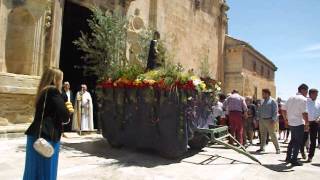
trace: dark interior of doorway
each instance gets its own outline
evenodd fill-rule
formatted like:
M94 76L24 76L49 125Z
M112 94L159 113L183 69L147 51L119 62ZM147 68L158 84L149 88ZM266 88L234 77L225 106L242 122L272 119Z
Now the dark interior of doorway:
M64 81L70 81L71 89L74 94L75 95L80 89L81 84L86 84L91 95L94 103L93 107L95 112L97 107L95 101L96 97L95 95L96 77L92 76L88 76L84 74L84 62L81 58L82 54L72 42L77 39L81 35L80 30L84 33L90 33L90 29L88 25L87 19L91 17L92 13L89 9L76 4L66 0L64 9L63 22L62 36L60 56L60 68L64 73ZM94 121L96 118L96 113L94 114Z

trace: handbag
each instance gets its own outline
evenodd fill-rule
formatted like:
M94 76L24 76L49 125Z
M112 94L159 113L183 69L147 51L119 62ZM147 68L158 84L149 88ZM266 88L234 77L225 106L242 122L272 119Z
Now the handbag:
M33 147L38 153L44 157L49 158L54 154L54 149L50 143L46 140L43 138L41 138L42 126L44 113L46 102L47 97L47 93L46 91L42 114L40 125L40 129L39 132L38 139L34 142Z

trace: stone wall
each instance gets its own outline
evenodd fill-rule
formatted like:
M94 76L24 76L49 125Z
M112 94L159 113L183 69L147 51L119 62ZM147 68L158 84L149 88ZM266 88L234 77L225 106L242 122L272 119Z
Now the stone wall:
M225 17L225 13L222 9L223 1L217 0L209 0L201 1L200 6L196 8L195 1L188 0L184 1L178 0L135 0L130 5L128 11L128 16L133 16L136 9L140 10L140 16L144 23L145 27L151 26L159 31L161 35L161 39L164 39L169 50L174 62L183 64L186 69L194 69L198 74L199 72L200 61L207 57L209 62L208 65L213 78L219 79L219 70L218 66L219 62L222 58L223 46L225 30L225 22L220 21L222 17Z
M244 96L251 96L258 99L262 98L262 89L266 88L270 89L272 97L276 97L276 89L274 80L276 68L274 64L254 49L247 43L243 41L226 36L225 55L225 80L224 93L230 93L234 89L239 90L240 94Z
M34 100L35 96L33 95L10 94L5 94L1 93L0 96L1 101L0 108L1 109L0 114L0 124L6 125L6 122L11 123L23 123L32 122L34 113Z
M268 88L271 92L271 96L275 98L276 96L276 89L274 81L270 80L267 79L257 75L256 74L251 72L251 71L244 70L244 94L242 95L247 96L254 96L256 91L257 91L256 97L259 99L263 98L262 97L262 89ZM254 89L256 88L256 90Z
M245 51L243 55L244 61L244 68L256 74L256 75L269 80L274 80L275 75L274 68L269 64L259 59L261 59L261 58L253 53L252 51L248 50L246 51Z
M225 59L224 65L225 73L240 73L242 72L243 62L243 55L242 57L243 52L243 48L241 47L236 47L232 48L229 48L226 50Z
M41 75L44 67L45 41L46 28L45 26L48 7L50 8L50 4L48 1L38 0L19 1L5 0L1 0L0 3L0 103L0 125L5 125L9 123L22 123L29 122L32 120L34 112L33 106L34 98L39 81L39 75Z
M38 85L40 78L39 76L20 75L8 73L0 73L0 103L1 101L0 107L1 111L0 112L0 126L8 123L21 123L30 122L32 119L34 114L34 110L33 108L36 89Z
M230 93L235 89L239 91L239 94L244 94L243 87L243 75L242 77L241 73L226 73L225 76L225 85L223 89L224 93L226 94Z

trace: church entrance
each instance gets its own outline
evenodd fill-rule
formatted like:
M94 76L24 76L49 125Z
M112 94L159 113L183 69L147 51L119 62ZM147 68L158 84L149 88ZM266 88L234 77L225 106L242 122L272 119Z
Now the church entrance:
M69 81L73 92L76 92L80 90L80 86L82 83L87 84L89 90L94 89L93 77L89 77L84 75L84 71L83 70L84 66L84 62L81 58L82 54L72 42L77 39L81 36L80 30L84 33L89 33L90 31L87 23L87 19L91 16L92 12L89 9L76 4L66 0L65 4L63 20L62 39L61 43L60 60L60 68L64 73L64 81Z
M69 81L74 97L79 90L80 90L81 84L86 84L91 95L93 100L94 117L94 121L96 121L96 114L97 110L96 101L95 89L96 85L96 77L84 75L84 62L81 58L83 52L79 51L73 43L73 41L79 38L81 34L80 31L84 33L90 33L90 29L87 23L87 19L91 17L92 13L88 8L79 5L70 1L66 0L65 3L63 19L63 24L61 45L60 58L60 62L59 67L64 73L64 81Z

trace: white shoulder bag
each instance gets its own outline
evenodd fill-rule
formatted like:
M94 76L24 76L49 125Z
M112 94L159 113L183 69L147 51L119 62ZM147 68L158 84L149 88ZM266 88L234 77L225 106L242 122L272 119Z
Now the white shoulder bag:
M54 149L50 143L46 140L43 138L41 138L42 127L44 112L46 104L47 94L47 92L46 91L42 114L40 125L40 129L39 132L38 139L34 142L33 147L39 154L47 158L50 158L54 153Z

